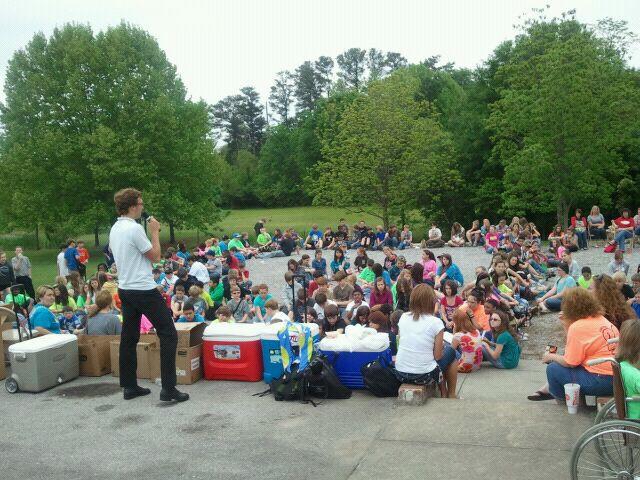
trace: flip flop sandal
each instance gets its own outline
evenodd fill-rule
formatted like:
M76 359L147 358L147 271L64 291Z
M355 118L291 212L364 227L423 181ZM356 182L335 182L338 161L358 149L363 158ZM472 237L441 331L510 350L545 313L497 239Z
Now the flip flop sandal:
M550 394L545 392L538 391L533 395L531 395L526 398L531 401L543 401L550 400L554 399L553 395Z

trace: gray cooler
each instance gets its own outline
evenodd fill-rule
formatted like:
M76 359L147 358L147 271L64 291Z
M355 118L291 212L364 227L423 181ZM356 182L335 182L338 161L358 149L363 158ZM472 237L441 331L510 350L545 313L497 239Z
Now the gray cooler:
M40 392L61 383L69 381L79 376L79 358L77 336L69 334L49 334L14 344L9 347L9 360L11 364L11 375L6 382L6 388L11 394L18 390L29 392Z

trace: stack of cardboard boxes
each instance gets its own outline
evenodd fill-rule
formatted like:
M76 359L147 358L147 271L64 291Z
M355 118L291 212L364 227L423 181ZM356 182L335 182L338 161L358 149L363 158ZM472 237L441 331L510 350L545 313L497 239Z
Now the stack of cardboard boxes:
M176 328L178 335L178 343L176 355L177 384L186 385L194 383L202 378L202 364L201 360L202 350L202 337L206 325L202 323L176 323ZM137 348L137 378L154 380L160 377L160 339L154 334L141 335ZM119 356L120 338L116 337L110 341L110 357L111 369L113 376L119 377Z
M203 335L206 324L202 323L176 323L176 327L178 335L178 343L176 355L176 365L177 383L180 385L189 385L194 383L201 379L203 375L202 358L202 349ZM151 350L151 374L150 378L152 381L160 377L160 347L159 340Z

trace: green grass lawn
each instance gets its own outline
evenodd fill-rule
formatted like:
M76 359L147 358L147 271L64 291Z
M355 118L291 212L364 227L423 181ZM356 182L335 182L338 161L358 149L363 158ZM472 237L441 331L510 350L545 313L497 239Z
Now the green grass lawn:
M198 241L204 241L209 232L219 236L236 232L248 232L251 238L255 237L253 226L259 218L266 218L268 231L272 233L274 228L295 228L301 236L306 234L313 223L317 223L322 231L330 225L335 229L340 218L345 218L348 224L352 225L362 219L369 225L376 225L381 223L378 218L368 215L350 213L343 209L327 207L294 207L290 208L232 210L215 228L208 232L190 230L184 231L176 231L176 240L185 240L188 246L192 246ZM25 247L25 254L31 259L33 280L36 286L53 282L57 271L56 258L59 250L53 249L43 249L38 251L28 246L34 244L33 238L26 235L10 234L0 237L0 247L7 251L8 257L12 258L15 245L22 243ZM91 273L95 272L97 264L104 261L101 247L93 248L94 239L92 234L85 234L76 237L85 241L89 249L91 256L87 272ZM169 236L168 227L163 227L161 233L161 240L164 249L168 244ZM424 230L423 225L412 226L415 239L423 238ZM99 236L103 245L107 240L108 232L104 232Z

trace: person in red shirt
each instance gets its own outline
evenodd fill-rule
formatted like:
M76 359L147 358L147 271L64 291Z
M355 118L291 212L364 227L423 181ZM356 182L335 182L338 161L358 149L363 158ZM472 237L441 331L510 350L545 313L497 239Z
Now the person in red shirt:
M83 241L78 241L77 247L78 255L79 253L78 268L79 272L82 278L86 281L86 272L88 263L90 256L88 250L87 250Z
M630 216L630 210L625 208L622 211L621 217L619 217L613 221L616 227L616 232L614 240L618 245L619 250L623 252L625 251L625 244L626 240L633 237L634 233L634 220Z

